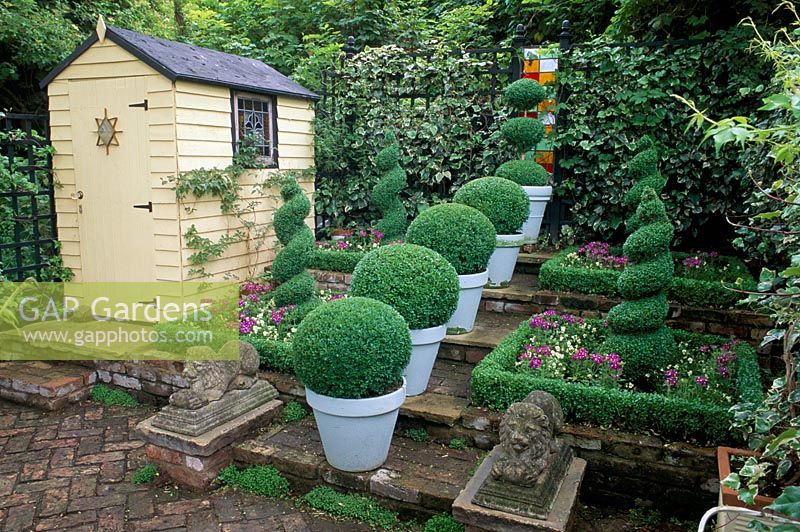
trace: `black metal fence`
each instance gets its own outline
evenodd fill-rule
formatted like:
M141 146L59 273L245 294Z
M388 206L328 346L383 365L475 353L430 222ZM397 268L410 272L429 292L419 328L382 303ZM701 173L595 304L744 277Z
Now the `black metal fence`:
M0 273L8 279L21 281L29 277L42 278L42 273L48 264L48 259L57 253L57 237L54 186L51 157L40 149L48 144L48 116L43 115L7 113L0 115L0 151L3 167L0 171L0 231Z

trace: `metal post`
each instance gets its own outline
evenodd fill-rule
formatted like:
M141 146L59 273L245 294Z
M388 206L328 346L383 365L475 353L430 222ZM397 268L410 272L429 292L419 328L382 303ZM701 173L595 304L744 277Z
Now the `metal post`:
M355 37L351 35L347 39L345 43L342 47L342 63L345 60L350 59L359 51L355 45Z
M554 196L549 206L549 222L550 238L552 242L557 242L560 234L560 229L565 217L564 208L564 202L558 196ZM570 22L564 19L561 26L561 31L559 34L559 70L563 65L564 54L571 49L572 45L571 41ZM554 152L553 182L556 185L560 184L563 178L560 164L560 160L565 157L567 148L564 145ZM556 126L558 128L565 128L567 124L567 113L564 109L558 111ZM566 93L562 86L559 86L556 93L556 106L565 99Z
M514 51L512 55L510 67L510 77L509 82L517 81L522 75L522 55L525 42L525 29L523 24L518 24L516 27L515 34L512 40L512 47Z

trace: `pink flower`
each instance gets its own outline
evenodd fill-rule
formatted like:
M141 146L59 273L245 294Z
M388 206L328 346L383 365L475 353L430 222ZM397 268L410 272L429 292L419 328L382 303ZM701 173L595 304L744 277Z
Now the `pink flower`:
M542 365L542 361L541 359L533 358L530 362L530 367L534 369L538 369Z
M582 360L586 359L589 355L589 353L587 349L583 347L581 347L571 356L572 360Z
M707 376L696 376L695 379L695 383L700 386L703 387L707 387L709 383L709 380Z
M669 387L673 387L677 386L678 382L679 375L677 370L673 368L665 370L664 376L665 380L665 384Z

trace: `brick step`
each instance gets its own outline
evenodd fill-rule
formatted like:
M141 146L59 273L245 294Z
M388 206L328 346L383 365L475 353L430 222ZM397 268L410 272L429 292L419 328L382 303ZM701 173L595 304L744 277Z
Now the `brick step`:
M527 252L523 248L518 257L517 262L514 270L519 273L537 275L542 264L554 256L556 252L534 250Z
M91 392L92 384L96 381L97 375L94 369L66 362L25 361L0 362L0 397L10 401L53 411L62 409L68 402L76 402L86 398Z
M336 470L326 462L318 432L312 415L300 421L276 427L234 447L233 452L234 460L241 465L271 464L286 476L295 488L308 489L322 483L339 489L358 492L376 497L382 502L406 515L424 517L450 511L451 504L466 484L481 452L475 449L456 450L433 442L417 442L408 438L394 437L387 462L376 470L362 473L353 473Z
M473 330L469 333L458 335L447 335L440 346L438 358L448 360L466 362L473 365L479 362L498 344L525 319L527 315L508 312L496 312L484 310L478 312Z

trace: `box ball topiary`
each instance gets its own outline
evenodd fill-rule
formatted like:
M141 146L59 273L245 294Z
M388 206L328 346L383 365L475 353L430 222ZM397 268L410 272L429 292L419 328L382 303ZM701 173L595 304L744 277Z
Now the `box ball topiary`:
M541 84L534 80L529 78L521 78L507 86L504 92L505 101L513 108L520 111L535 110L540 102L546 98L546 90Z
M501 126L501 133L515 148L518 153L523 153L528 150L533 148L543 139L545 132L545 127L541 120L524 117L516 117L506 120Z
M405 242L424 246L437 252L451 264L459 275L475 274L485 270L496 245L496 235L493 224L483 213L469 206L455 203L448 203L435 206L422 211L410 225L407 231Z
M364 257L358 264L353 274L350 290L351 295L372 298L389 304L404 317L410 329L422 329L443 325L449 320L456 308L459 296L459 280L455 269L447 260L438 253L428 248L413 244L396 244L375 249Z
M528 159L516 159L507 162L498 167L495 173L498 176L512 181L522 186L546 186L550 179L550 175L545 168L535 161Z
M402 382L403 370L410 360L411 342L408 326L402 316L390 306L380 301L362 297L352 297L325 303L307 315L297 328L292 340L292 353L296 373L305 386L318 394L336 398L353 399L380 396L397 389Z
M528 195L520 185L510 180L498 177L486 177L471 181L462 186L454 195L453 201L473 207L483 213L492 223L497 234L507 235L517 233L528 217L530 206Z

